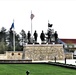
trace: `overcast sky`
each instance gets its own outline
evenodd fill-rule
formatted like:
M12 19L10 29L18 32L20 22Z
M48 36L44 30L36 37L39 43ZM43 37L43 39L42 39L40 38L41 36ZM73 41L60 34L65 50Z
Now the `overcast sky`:
M49 23L53 24L52 30L53 29L58 32L59 38L76 38L76 1L74 0L0 0L0 28L5 27L8 31L9 29L10 28L14 18L15 31L18 33L23 29L26 31L27 34L28 30L31 30L31 18L30 20L31 11L32 9L32 12L35 16L32 21L33 29L33 33L35 29L36 31L37 29L38 35L39 37L42 30L44 30L44 32L47 32L48 26L48 21L49 19Z

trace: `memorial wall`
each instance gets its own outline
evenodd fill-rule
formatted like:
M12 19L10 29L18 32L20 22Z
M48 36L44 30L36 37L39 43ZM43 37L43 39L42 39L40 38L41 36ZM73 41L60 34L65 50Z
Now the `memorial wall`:
M64 53L63 45L61 44L43 44L39 45L41 44L35 45L31 45L27 44L29 45L24 46L24 50L22 51L6 51L6 53L4 54L0 54L0 60L26 60L39 61L45 61L43 60L47 61L51 60L55 60L55 56L57 60L64 60L65 58L68 59L73 59L73 53Z
M26 45L24 48L25 55L25 59L29 59L27 60L32 59L34 61L47 60L54 60L56 56L57 61L58 60L62 60L66 57L65 56L63 48L63 45L61 44L53 44L55 45L51 44L47 45L46 44L42 44L40 45Z

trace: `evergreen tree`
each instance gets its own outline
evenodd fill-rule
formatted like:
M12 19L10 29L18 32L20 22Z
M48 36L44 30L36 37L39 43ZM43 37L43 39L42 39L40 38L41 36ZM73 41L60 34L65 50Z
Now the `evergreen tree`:
M22 45L26 43L27 42L26 35L25 31L22 29L20 33L21 35L21 41Z
M7 51L8 48L6 44L2 38L2 41L0 43L0 54L5 53L3 52Z
M2 26L0 33L0 43L3 39L3 42L7 43L6 42L6 29L3 27Z
M8 35L8 39L9 45L8 46L8 50L12 50L13 52L13 31L11 30L7 33L10 33ZM18 51L19 50L20 51L21 50L20 43L20 38L19 33L18 35L15 31L15 50Z

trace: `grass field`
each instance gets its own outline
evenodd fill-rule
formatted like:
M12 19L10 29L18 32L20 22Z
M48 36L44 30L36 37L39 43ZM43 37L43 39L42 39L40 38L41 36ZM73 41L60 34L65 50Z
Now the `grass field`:
M26 75L26 71L29 70L30 71L30 75L76 75L76 70L64 68L56 66L54 66L46 64L0 64L0 75Z

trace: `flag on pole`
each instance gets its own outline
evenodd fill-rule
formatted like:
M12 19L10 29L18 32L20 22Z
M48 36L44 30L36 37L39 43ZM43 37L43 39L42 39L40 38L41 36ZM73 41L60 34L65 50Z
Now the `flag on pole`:
M34 13L33 15L31 10L31 16L30 14L31 22L31 36L32 34L32 20L34 17Z
M31 21L34 17L34 13L33 15L31 11L31 17L30 15Z
M15 52L15 36L14 25L14 19L13 22L10 28L10 30L13 30L13 49Z
M11 26L10 30L14 29L14 21Z
M48 27L52 27L53 24L48 23Z

